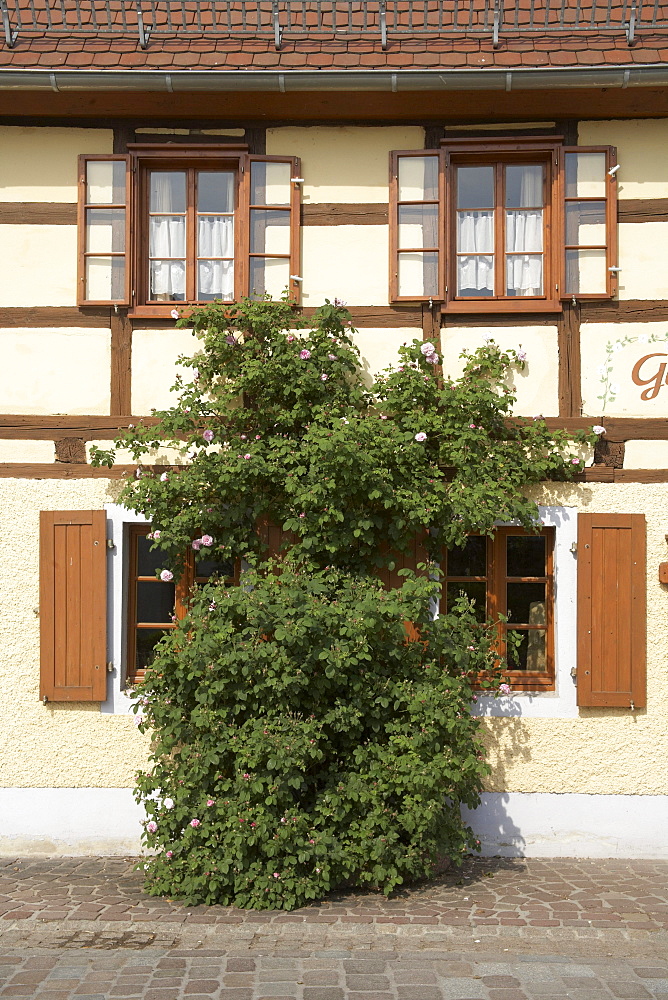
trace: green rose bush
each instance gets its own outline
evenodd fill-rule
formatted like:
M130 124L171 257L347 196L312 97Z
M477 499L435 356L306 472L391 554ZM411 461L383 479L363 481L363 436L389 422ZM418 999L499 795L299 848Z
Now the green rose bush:
M550 433L543 419L513 420L509 373L525 365L523 352L503 352L492 342L465 356L460 378L444 378L436 346L417 341L400 349L399 364L369 385L364 378L349 316L342 304L328 302L307 321L289 303L243 300L239 305L210 304L179 320L200 338L202 350L184 362L175 405L118 437L139 464L135 478L124 486L123 502L152 521L154 545L164 552L163 574L179 576L189 546L205 559L239 560L242 570L237 587L217 578L192 593L188 614L157 647L155 658L136 694L141 729L152 734L151 768L137 778L137 797L146 807L146 891L187 901L292 910L338 887L369 887L389 893L405 882L430 875L446 858L456 863L477 844L460 816L460 805L475 806L487 774L479 721L469 711L477 687L495 691L504 677L493 623L480 623L465 600L438 616L438 557L444 546L462 545L470 532L490 534L498 520L535 527L538 509L525 497L525 486L546 479L568 479L583 467L572 448L596 436ZM141 463L149 451L165 442L181 451L182 463L166 469ZM425 555L416 571L393 571L418 538ZM281 550L267 546L267 524L283 533ZM97 453L96 462L114 463L114 451Z

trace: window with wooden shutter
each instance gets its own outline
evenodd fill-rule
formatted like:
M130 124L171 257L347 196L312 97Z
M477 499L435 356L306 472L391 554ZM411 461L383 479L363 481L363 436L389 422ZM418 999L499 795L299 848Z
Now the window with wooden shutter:
M645 516L641 514L587 514L578 516L578 643L577 692L579 705L593 707L644 707L646 703L646 542Z
M104 511L45 512L41 512L40 527L40 603L41 671L40 697L49 701L103 701L106 697L106 515Z
M617 215L616 150L612 147L562 147L560 151L561 165L563 245L561 291L561 298L592 299L610 298L617 292Z

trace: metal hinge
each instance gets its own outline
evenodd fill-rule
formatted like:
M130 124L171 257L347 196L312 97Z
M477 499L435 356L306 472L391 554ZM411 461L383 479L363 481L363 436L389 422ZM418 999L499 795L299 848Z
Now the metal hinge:
M115 548L115 543L112 538L107 538L106 541L106 545L107 549L111 550Z

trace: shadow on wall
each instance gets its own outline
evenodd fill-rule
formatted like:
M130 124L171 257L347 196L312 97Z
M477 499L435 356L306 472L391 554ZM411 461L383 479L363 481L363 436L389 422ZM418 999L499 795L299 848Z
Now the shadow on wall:
M519 828L508 813L509 794L482 793L480 806L475 811L462 806L461 812L463 820L470 825L481 844L481 855L486 856L502 855L506 857L521 857L525 855L526 842Z

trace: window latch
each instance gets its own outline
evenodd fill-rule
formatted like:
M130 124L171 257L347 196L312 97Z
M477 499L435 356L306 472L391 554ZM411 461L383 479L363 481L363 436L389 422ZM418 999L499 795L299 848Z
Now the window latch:
M620 168L621 164L615 164L615 165L611 167L608 171L608 175L612 178L614 178L617 172Z
M291 182L295 184L303 184L304 182L304 178L298 177L291 177Z
M621 271L621 268L618 266L610 266L609 268L608 266L608 271L612 273L617 273Z
M296 275L291 274L290 276L290 280L297 282L303 282L303 277Z

